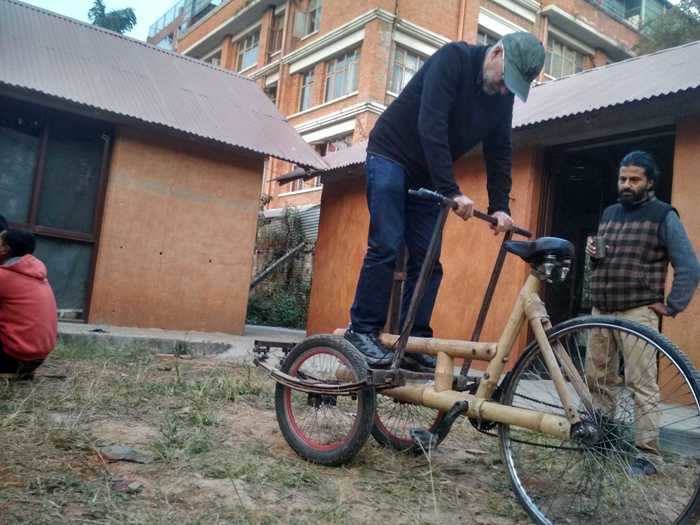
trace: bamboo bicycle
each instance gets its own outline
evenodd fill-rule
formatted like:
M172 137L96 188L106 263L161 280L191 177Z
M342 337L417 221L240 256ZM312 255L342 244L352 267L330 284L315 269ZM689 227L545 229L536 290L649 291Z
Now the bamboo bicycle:
M289 445L304 459L326 465L339 465L351 461L372 434L381 444L400 450L436 447L446 436L458 416L466 416L478 431L497 436L513 490L530 517L538 524L692 524L700 519L700 389L697 373L686 356L664 336L639 324L604 316L575 318L552 327L539 293L541 282L563 282L571 267L574 251L570 241L545 236L534 241L510 241L511 234L531 235L518 227L507 234L478 319L482 326L506 251L523 258L532 268L498 342L478 342L479 323L472 342L408 337L436 256L438 241L453 202L433 192L419 189L412 197L437 200L443 207L400 335L382 334L382 341L396 351L389 369L369 369L362 355L338 334L308 337L288 352L279 370L266 363L267 353L261 352L255 362L266 369L277 383L275 399L278 424ZM639 358L657 362L659 399L650 409L636 408L625 382L598 384L586 372L588 346L602 337L609 342L632 344ZM641 455L635 445L635 421L652 413L657 418L658 454L652 461L654 472L644 472L635 467ZM425 352L438 357L434 374L416 373L399 368L404 352ZM535 337L508 373L505 368L526 319ZM482 375L466 375L472 359L489 363ZM616 396L611 408L599 401L604 391ZM623 364L611 363L611 375L624 374ZM454 360L464 358L466 365L455 374ZM493 221L478 211L475 216Z

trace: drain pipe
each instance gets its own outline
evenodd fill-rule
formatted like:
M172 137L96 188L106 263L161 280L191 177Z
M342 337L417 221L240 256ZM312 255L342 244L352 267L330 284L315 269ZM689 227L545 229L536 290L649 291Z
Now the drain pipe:
M464 40L464 19L466 10L466 6L467 0L460 0L458 23L457 40Z

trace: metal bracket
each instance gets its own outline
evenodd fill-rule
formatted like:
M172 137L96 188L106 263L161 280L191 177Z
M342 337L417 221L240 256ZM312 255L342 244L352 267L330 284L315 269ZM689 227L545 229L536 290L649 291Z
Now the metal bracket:
M266 341L262 340L254 340L253 352L256 357L256 360L262 361L266 360L270 351L274 349L281 349L285 357L296 345L296 343L290 342Z
M391 388L405 385L406 379L403 371L399 369L393 369L369 369L368 374L367 383L377 388Z

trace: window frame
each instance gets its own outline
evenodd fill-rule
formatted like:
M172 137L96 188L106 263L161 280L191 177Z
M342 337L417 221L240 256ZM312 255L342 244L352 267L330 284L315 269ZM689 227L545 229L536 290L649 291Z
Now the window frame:
M113 127L107 123L83 117L76 116L63 111L50 109L34 104L20 102L14 99L0 96L0 109L13 108L7 112L27 114L37 118L41 125L34 169L28 217L25 222L10 221L10 226L23 229L40 237L81 243L92 246L83 311L83 323L89 320L92 293L104 210L113 135ZM95 198L95 204L91 229L88 233L37 224L43 181L45 173L49 141L51 137L51 129L59 120L71 122L75 125L93 129L95 133L99 133L103 141Z
M282 48L284 32L284 28L285 12L273 14L270 29L270 36L268 54L268 61L273 56L279 53ZM279 22L279 27L275 26Z
M339 54L327 60L324 64L325 68L324 91L323 103L328 103L348 95L358 90L359 79L360 48L356 47L352 49ZM341 92L335 94L335 88L337 85L336 79L340 74L344 75ZM331 87L333 87L333 95L331 98ZM341 63L342 68L338 68Z
M299 105L298 103L299 112L306 111L314 106L313 94L314 86L316 82L315 73L315 68L313 67L300 73L299 96ZM306 98L307 102L307 105L304 104ZM308 97L304 96L308 94Z
M390 89L389 91L397 95L402 91L411 79L420 69L424 64L427 58L418 52L403 46L396 44L394 51L394 57L392 63ZM406 73L408 69L405 59L409 54L417 59L417 68L410 75L406 80ZM401 80L397 86L397 68L400 69ZM403 62L399 63L398 59L401 55L403 58Z
M476 44L479 45L492 46L498 42L499 38L495 36L491 33L480 28L477 32Z
M583 71L583 65L586 55L578 50L567 44L550 33L548 36L544 73L547 78L556 79L578 73Z
M237 66L236 71L240 72L256 66L258 62L258 58L260 43L260 30L258 28L237 40ZM256 50L254 62L246 65L243 62L246 55L253 49ZM253 38L255 41L254 45L247 46L246 43Z
M321 0L309 0L309 3L307 7L306 15L305 32L304 37L308 36L317 32L320 30L320 22L322 5Z

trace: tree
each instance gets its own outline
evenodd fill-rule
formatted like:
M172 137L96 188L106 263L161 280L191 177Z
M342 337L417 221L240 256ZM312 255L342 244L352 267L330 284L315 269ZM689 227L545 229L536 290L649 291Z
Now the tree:
M695 41L700 40L700 0L681 0L678 4L673 6L664 13L653 19L642 28L640 38L635 50L640 54L645 54Z
M107 11L103 0L94 0L93 5L88 12L88 18L94 25L108 29L116 32L122 34L129 31L134 28L137 22L135 11L131 8Z

